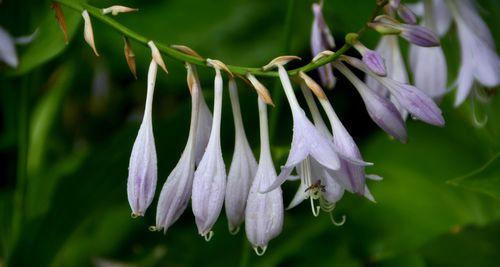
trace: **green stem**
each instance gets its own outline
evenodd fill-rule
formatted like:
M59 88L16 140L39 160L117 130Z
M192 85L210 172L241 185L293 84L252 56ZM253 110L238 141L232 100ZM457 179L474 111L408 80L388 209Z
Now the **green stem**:
M110 26L130 39L132 39L146 46L151 39L141 35L122 25L109 16L102 14L102 10L88 4L75 2L71 0L54 0L57 2L68 7L80 12L87 10L91 16ZM162 43L154 42L160 51L174 59L184 62L195 64L201 66L207 66L206 59L201 59L181 52ZM323 58L315 62L311 62L299 68L288 71L289 75L293 76L297 75L300 71L307 72L329 63L337 59L351 47L351 45L346 44L334 54ZM251 73L256 76L273 77L278 77L278 73L275 71L265 71L260 68L248 67L231 65L227 65L230 71L235 74L244 75L248 73ZM378 14L378 13L382 7L378 5L373 14ZM293 10L293 6L288 8ZM291 15L289 20L292 20Z

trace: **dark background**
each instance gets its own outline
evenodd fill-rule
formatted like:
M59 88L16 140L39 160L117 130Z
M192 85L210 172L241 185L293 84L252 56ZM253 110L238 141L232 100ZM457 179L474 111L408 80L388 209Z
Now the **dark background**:
M0 66L0 266L108 266L109 261L126 266L496 266L500 261L500 160L499 156L500 100L494 96L488 104L476 104L479 117L488 116L488 124L483 128L473 127L470 102L457 109L452 108L453 92L442 103L446 124L446 128L438 128L412 121L408 122L409 143L404 145L392 140L371 122L359 96L352 86L342 79L333 91L327 92L340 118L359 145L365 159L376 164L366 171L384 176L383 182L368 182L377 203L348 194L336 205L335 216L347 215L347 223L339 228L331 224L328 214L313 217L307 203L285 213L285 224L282 234L270 242L267 253L261 257L255 256L242 231L235 236L229 235L223 211L214 229L216 236L208 243L198 235L190 207L166 235L147 230L154 222L156 198L144 218L131 219L126 193L128 159L139 125L145 97L147 67L150 56L150 49L132 41L138 68L138 80L130 74L123 55L122 36L96 19L92 19L97 49L101 55L98 59L83 40L81 14L63 7L71 40L66 47L48 1L24 0L4 0L0 5L0 25L14 36L27 35L39 27L39 36L32 44L17 47L21 65L15 70ZM215 0L95 1L89 3L99 8L117 4L140 8L140 12L114 17L117 21L158 42L188 45L204 56L219 59L231 65L262 66L277 55L294 54L302 57L304 62L310 61L309 37L312 18L311 1L273 0ZM183 64L165 56L170 75L159 71L153 109L154 130L158 155L158 196L160 188L177 161L186 142L189 124L190 102ZM340 46L346 33L358 30L366 21L375 5L373 0L326 0L324 14ZM286 158L291 138L291 115L276 79L262 79L273 93L277 107L270 110L273 157L278 168ZM258 119L255 93L243 83L239 83L242 111L248 138L258 156ZM224 93L222 147L227 167L232 156L234 133L228 94ZM449 62L449 85L455 79L460 59L455 27L441 41ZM481 13L499 44L500 34L498 30L500 3L494 0L480 0ZM199 68L206 101L212 106L213 70ZM374 47L379 36L369 31L361 40L368 46ZM285 184L285 206L290 200L298 183ZM288 7L293 1L290 20L286 19ZM401 42L406 56L406 44Z

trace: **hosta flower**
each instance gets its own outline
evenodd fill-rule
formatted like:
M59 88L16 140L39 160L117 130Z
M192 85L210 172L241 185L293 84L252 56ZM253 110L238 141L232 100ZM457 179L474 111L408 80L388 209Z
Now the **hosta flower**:
M377 52L369 49L358 40L358 35L351 33L347 35L346 40L351 43L356 50L362 55L362 59L366 66L375 73L380 76L386 76L387 74L385 65L384 60L381 55Z
M230 97L233 114L235 129L235 143L234 152L227 179L225 202L225 209L228 220L229 232L236 233L239 229L239 225L244 221L246 203L249 191L257 169L257 163L253 154L245 133L241 113L236 83L233 79L229 79L229 87Z
M408 83L408 76L403 58L401 52L397 37L390 35L382 36L375 50L375 51L379 53L384 60L386 68L387 77L404 83ZM366 83L370 89L374 90L382 95L389 95L386 89L372 77L367 75L366 78Z
M131 153L127 186L128 200L132 210L132 216L143 216L146 210L151 203L155 193L157 178L157 159L152 124L152 106L155 83L157 71L157 65L153 60L150 64L148 74L147 95L143 119Z
M377 92L371 89L357 77L341 62L334 62L334 67L340 71L354 86L362 97L369 115L374 122L386 132L398 140L404 143L407 141L406 127L401 115L398 110L390 100L384 96L381 95Z
M260 128L260 135L261 147L258 168L249 193L245 213L245 227L247 238L258 255L263 255L266 250L269 241L278 235L282 230L284 211L283 205L282 192L279 186L269 192L263 193L276 179L276 173L272 159L269 142L267 114L267 107L260 97L258 97Z
M315 56L319 53L325 50L332 50L335 46L335 42L333 37L324 19L322 11L322 2L312 4L312 8L314 16L311 32L311 47L312 55ZM318 70L321 82L324 86L330 89L334 87L336 79L333 74L332 66L329 63L323 66L318 68Z
M414 78L414 85L418 88L437 101L446 93L447 79L447 66L445 56L441 47L429 47L427 48L414 45L410 45L410 66L412 70ZM437 29L437 23L433 15L434 14L433 9L434 6L431 1L425 1L424 3L426 11L423 16L422 24L435 32ZM428 63L432 61L432 65Z
M500 59L497 54L494 42L491 34L487 26L478 14L473 2L469 0L458 0L456 1L446 1L449 7L457 27L461 50L461 64L457 80L457 93L455 101L456 106L460 105L469 95L475 81L484 86L489 87L494 87L500 85Z
M276 58L263 68L266 70L276 66L278 68L279 76L290 106L292 112L293 122L293 132L291 148L288 158L277 179L268 190L276 188L286 180L294 168L309 156L317 161L324 167L328 169L335 170L339 169L340 165L339 159L331 141L319 132L306 116L304 111L299 105L294 92L288 75L283 65L295 57L286 56Z
M363 71L374 78L386 88L394 98L397 103L415 118L430 124L438 126L443 126L445 123L440 110L433 100L420 90L413 86L408 84L401 83L386 77L381 77L372 72L363 62L356 58L343 56L343 58L351 65Z
M369 23L369 26L373 28L379 32L383 34L396 34L411 43L417 45L425 47L431 47L439 45L439 40L435 33L428 29L424 27L417 25L400 23L393 18L386 15L380 15L373 20L374 22Z
M187 78L192 100L191 118L189 134L186 146L179 161L168 177L161 191L157 207L156 222L155 230L164 230L165 233L171 225L180 217L185 210L191 196L194 173L195 169L196 149L200 145L197 139L197 130L199 125L200 103L203 98L202 92L197 79L197 75L193 65L186 64L188 73ZM201 144L202 146L207 144Z
M221 114L222 104L222 98L223 84L221 72L221 68L217 62L212 60L207 60L212 67L214 67L216 74L214 82L214 114L212 127L208 144L202 158L194 175L192 194L192 207L198 229L199 234L205 237L208 242L214 233L210 230L215 223L220 213L224 201L224 197L226 182L226 172L221 150L220 139Z

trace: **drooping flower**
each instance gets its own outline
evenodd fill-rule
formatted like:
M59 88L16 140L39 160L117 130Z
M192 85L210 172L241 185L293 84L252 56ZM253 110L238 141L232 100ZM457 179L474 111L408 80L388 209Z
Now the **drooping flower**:
M385 65L384 60L381 55L377 52L369 49L358 40L358 34L351 33L346 36L346 41L351 44L352 44L355 49L362 55L362 59L368 68L378 75L382 76L386 76L387 74Z
M311 47L312 55L314 56L321 52L325 50L331 50L335 48L335 42L329 28L324 19L322 11L323 4L322 1L319 3L313 3L312 8L314 16L311 32ZM334 87L336 80L334 76L331 64L327 64L323 66L318 68L318 70L321 82L324 86L330 89Z
M370 23L368 25L379 32L383 34L396 34L409 42L419 46L428 47L439 46L439 40L435 33L428 29L424 27L418 25L408 24L401 23L389 16L385 15L378 16Z
M182 154L180 159L175 167L169 175L161 191L158 203L156 217L156 225L153 230L163 230L165 233L171 225L180 217L187 207L191 194L195 168L196 153L196 149L199 145L197 138L197 130L199 125L200 105L201 99L203 98L200 86L197 82L197 75L192 65L186 63L188 73L187 76L188 85L190 90L192 102L191 117L189 135L186 146Z
M221 211L224 200L226 181L226 172L221 150L220 135L222 100L223 82L221 72L221 66L222 62L213 60L207 59L208 64L214 68L216 72L214 83L214 114L212 127L208 144L204 154L195 172L194 176L192 192L192 207L198 229L199 234L205 237L208 242L211 238L214 232L210 230L215 223Z
M143 216L146 210L151 203L155 193L157 178L157 160L156 151L153 133L152 120L152 106L155 83L157 71L157 64L152 60L149 67L148 75L147 94L144 114L142 122L137 136L132 149L129 165L129 170L127 186L128 200L132 210L132 216Z
M389 35L385 36L382 36L375 50L377 52L384 58L386 67L387 77L404 83L408 83L408 76L403 58L401 52L398 40L396 36ZM367 75L365 80L369 88L377 92L383 96L387 96L388 94L387 90L383 86L370 76Z
M264 254L270 240L279 235L282 230L284 212L282 194L281 188L279 186L268 192L262 193L265 190L277 179L277 175L274 166L271 155L269 140L267 114L267 107L259 95L258 99L260 128L260 135L261 147L258 168L249 193L245 213L245 227L247 238L252 245L255 251L259 256Z
M87 10L85 10L82 12L82 16L84 20L84 38L85 40L93 50L96 56L100 56L99 55L96 48L94 39L94 35L92 26L91 21L89 14Z
M375 79L385 87L390 93L398 104L413 116L413 118L418 119L432 125L443 126L445 122L442 116L442 112L432 99L416 87L408 84L404 84L386 77L381 77L372 72L363 62L356 58L344 56L342 58L351 65L361 70Z
M245 133L241 113L236 83L233 79L229 79L229 90L235 128L235 144L233 156L227 179L225 202L225 209L228 220L229 231L232 233L238 233L239 225L244 221L246 203L249 191L257 169L257 163L253 154Z
M414 45L410 45L410 66L412 70L414 79L414 85L425 92L425 93L436 101L440 100L442 96L446 93L447 79L447 66L445 56L441 47L422 47ZM426 12L424 13L422 22L424 26L434 31L437 31L437 22L433 16L435 12L433 10L434 6L431 1L424 1ZM428 63L432 61L432 65Z
M405 125L401 115L398 110L390 100L384 96L381 95L377 92L371 89L357 77L341 62L334 62L334 67L337 69L352 83L359 93L363 100L368 113L374 122L386 132L398 140L404 143L407 141L407 134Z
M276 180L268 190L276 188L286 180L294 168L298 165L308 156L314 159L324 167L333 170L338 170L340 166L339 158L330 140L319 132L309 120L305 114L304 110L299 105L292 87L288 74L283 65L296 57L291 56L282 56L273 60L263 68L266 70L274 67L278 67L279 76L292 112L293 122L293 132L291 148L287 161L283 167L280 174Z
M460 105L469 96L475 82L487 87L494 87L500 85L500 59L497 54L492 36L487 26L478 14L473 2L469 0L459 0L455 1L446 1L457 26L461 50L461 64L457 80L457 92L455 102L456 106Z

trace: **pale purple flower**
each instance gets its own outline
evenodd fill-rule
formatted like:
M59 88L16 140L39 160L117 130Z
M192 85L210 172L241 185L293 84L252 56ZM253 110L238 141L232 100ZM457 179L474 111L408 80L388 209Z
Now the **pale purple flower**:
M390 78L404 83L408 83L408 76L403 58L401 52L397 36L388 35L382 37L379 42L375 50L377 52L385 59L385 64L387 75ZM388 95L387 90L379 83L374 79L367 75L366 78L366 83L370 89L375 91L384 96Z
M411 24L416 24L417 22L417 18L413 11L410 8L403 4L399 4L398 8L397 9L398 16L406 23Z
M412 45L410 47L410 66L412 70L414 79L414 85L436 101L440 100L442 96L446 93L447 79L447 65L445 56L441 47L428 47L428 48ZM425 1L424 3L426 11L423 17L423 25L433 30L437 30L437 24L433 16L434 12L433 11L434 6L431 1ZM428 63L432 61L432 65Z
M192 207L198 229L199 234L205 237L207 241L211 239L214 232L210 230L215 223L219 215L223 205L226 182L226 172L221 150L220 139L221 116L223 83L220 69L217 65L211 64L214 68L216 72L214 84L214 114L212 127L208 144L204 154L195 172L194 176L192 192Z
M445 0L424 0L432 2L432 7L430 11L424 11L424 1L419 2L410 4L408 6L417 16L423 17L425 13L427 16L432 16L433 20L435 20L436 24L435 32L441 37L445 35L448 31L451 25L452 20L450 12L446 5Z
M15 45L15 41L13 37L6 31L1 27L0 28L0 62L3 62L9 66L13 68L17 68L18 64L19 64Z
M277 179L268 190L276 188L286 180L294 168L304 160L309 155L324 167L328 169L335 170L339 169L340 165L339 158L332 143L328 138L321 134L309 120L305 114L304 110L299 105L292 87L288 74L283 65L293 58L285 56L276 58L263 69L268 69L274 67L278 67L279 76L290 106L292 112L293 122L293 132L291 148L286 162L282 169L280 174Z
M415 44L420 46L427 47L439 46L439 40L435 33L427 28L417 25L400 23L394 19L390 17L385 15L377 16L372 23L368 25L383 34L397 34L411 43Z
M317 55L321 52L327 50L331 50L335 48L335 42L333 37L324 19L322 11L322 3L312 3L312 9L314 16L311 32L311 51L313 56ZM327 64L318 68L318 70L321 82L324 86L330 89L334 87L336 80L334 76L331 64Z
M157 160L152 123L152 106L155 83L157 71L157 65L153 60L150 64L148 74L147 95L143 119L131 153L127 186L128 200L132 210L132 216L143 216L146 210L151 203L155 193L157 178Z
M245 213L245 227L247 238L252 245L258 256L263 255L266 250L269 241L280 234L282 230L284 212L282 194L281 188L279 186L269 192L261 193L266 189L277 179L275 170L271 155L269 140L267 116L267 107L260 97L258 97L261 147L258 168L249 193Z
M456 106L460 105L469 95L475 81L486 87L494 87L500 85L500 59L497 54L492 36L487 26L478 14L473 2L468 0L459 0L455 1L446 1L449 7L455 22L457 26L461 49L461 64L457 80L458 87L455 102Z
M228 220L229 231L232 233L237 233L240 225L244 221L246 203L249 191L257 169L257 163L251 149L246 136L243 124L240 107L236 83L233 79L229 79L229 87L230 97L233 114L235 129L235 143L234 152L229 171L227 181L225 200L225 209Z
M377 52L370 49L369 49L360 42L358 41L353 44L354 48L362 55L362 59L365 64L366 64L368 68L378 75L382 76L386 76L387 74L385 65L384 60L381 55Z
M394 98L397 103L415 118L430 124L438 126L443 126L445 123L440 110L433 100L420 90L413 86L408 84L401 83L386 77L380 77L367 68L362 61L356 58L345 56L346 61L353 66L363 71L374 78L386 88Z
M199 125L200 103L203 98L201 88L197 82L198 78L194 66L187 63L186 65L188 72L188 84L190 88L192 104L190 128L187 143L179 161L168 177L161 191L157 207L156 222L155 230L163 230L165 233L171 225L180 217L187 207L191 194L195 168L196 150L200 145L197 141L197 130Z
M398 110L390 100L371 89L357 77L341 62L334 62L334 66L352 83L362 97L369 115L375 123L390 135L404 143L407 141L407 134L405 125L401 115Z

